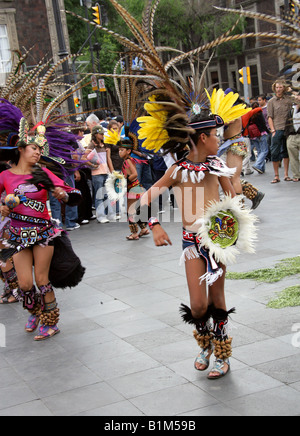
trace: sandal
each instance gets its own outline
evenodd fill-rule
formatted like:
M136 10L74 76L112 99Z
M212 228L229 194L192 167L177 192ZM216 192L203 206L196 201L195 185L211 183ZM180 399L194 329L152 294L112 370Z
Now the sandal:
M26 330L29 334L30 333L34 332L37 328L39 324L39 317L35 315L31 315L28 320L25 326L25 332Z
M274 179L269 183L274 184L275 184L280 182L279 175L275 175Z
M39 329L39 334L33 339L36 341L40 341L48 339L59 333L60 333L60 331L59 329L56 325L52 326L45 325L41 325ZM50 332L49 334L49 330L52 330L51 334Z
M144 229L140 231L142 232L139 233L139 237L145 236L150 234L148 233L150 233L148 229Z
M6 284L1 295L0 294L0 298L3 298L9 295L10 293L10 289Z
M212 349L210 348L205 349L201 348L201 350L194 362L194 368L199 371L203 371L207 369L209 365L209 360L212 353ZM196 363L202 365L206 365L204 366L206 367L201 369L196 366Z
M230 363L228 358L226 359L216 359L216 362L215 360L214 365L210 372L210 374L206 377L209 379L218 379L224 377L230 370ZM228 366L228 368L226 372L224 371L224 367L226 363ZM216 373L219 375L211 375L211 373Z
M284 178L284 181L292 181L292 179L288 176Z
M18 301L15 297L12 292L7 292L2 294L0 301L0 304L10 304L17 303ZM13 301L9 301L10 298L13 298Z
M293 178L293 180L291 181L295 182L299 182L300 180L300 178Z
M133 234L132 234L128 236L127 235L126 239L131 241L134 240L139 240L139 236L137 235L138 236L133 236Z

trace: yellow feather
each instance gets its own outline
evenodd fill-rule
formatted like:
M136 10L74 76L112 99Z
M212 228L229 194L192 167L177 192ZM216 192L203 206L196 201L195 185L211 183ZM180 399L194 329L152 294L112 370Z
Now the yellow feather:
M120 134L116 131L107 130L107 131L104 136L104 143L108 144L112 144L115 145L120 141Z
M225 115L224 113L224 118L222 117L225 123L227 123L241 117L251 110L251 108L245 108L245 106L243 105L238 105L238 106L231 108Z
M232 121L242 116L247 113L250 109L246 108L245 104L239 104L234 106L239 94L231 92L226 95L220 87L218 90L214 89L211 96L209 94L207 90L205 89L207 95L210 102L211 108L211 112L216 115L218 115L222 118L225 123Z
M227 109L232 107L238 98L239 96L239 94L231 92L226 95L224 95L222 101L220 102L219 111L225 112Z

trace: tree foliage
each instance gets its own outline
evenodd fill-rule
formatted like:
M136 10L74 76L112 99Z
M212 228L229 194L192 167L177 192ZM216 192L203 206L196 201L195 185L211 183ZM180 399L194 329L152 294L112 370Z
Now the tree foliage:
M211 3L204 0L161 0L156 12L154 26L154 37L156 46L167 46L188 51L216 38L230 29L236 21L236 15L220 14L212 7ZM97 29L92 37L92 46L96 41L101 47L99 64L95 54L94 71L100 71L106 73L112 73L115 65L124 49L113 37L98 29ZM69 15L67 16L71 48L72 53L77 53L88 36L88 25ZM107 20L106 27L131 39L134 38L122 19L117 13L109 0L98 1L104 9ZM148 0L118 0L123 7L140 22L142 21L142 13ZM243 48L241 40L232 43L224 44L217 49L217 55L222 56L229 53L240 54ZM79 0L65 0L65 8L85 17L87 12L90 20L92 20L92 12L81 6ZM91 59L89 44L82 50L83 56L79 59L87 61ZM241 19L233 33L239 32L243 30L244 23ZM107 86L113 88L113 80L106 80ZM89 71L93 70L91 63L88 67ZM90 31L95 28L91 26Z

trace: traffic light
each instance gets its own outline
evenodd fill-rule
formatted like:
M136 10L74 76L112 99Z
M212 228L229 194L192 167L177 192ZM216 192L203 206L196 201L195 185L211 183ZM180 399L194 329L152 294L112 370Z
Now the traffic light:
M250 67L244 67L239 70L239 74L242 76L239 79L239 81L243 84L251 84Z
M97 5L92 7L92 8L94 12L93 11L93 15L95 18L93 20L93 22L99 25L101 25L101 10L99 5L97 3Z
M74 97L74 102L75 108L81 107L80 106L80 99L78 97Z
M290 6L289 4L290 10L291 15L294 15L296 11L295 10L295 5L293 1L290 1Z

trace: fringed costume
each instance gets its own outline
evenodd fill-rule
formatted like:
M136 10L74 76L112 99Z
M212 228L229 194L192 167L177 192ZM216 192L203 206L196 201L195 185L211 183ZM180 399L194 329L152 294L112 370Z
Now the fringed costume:
M222 155L227 153L230 150L232 153L242 157L244 159L248 154L247 143L246 145L245 139L242 135L238 134L231 138L226 139L223 143L219 148L218 152L218 156L222 156Z
M223 275L223 270L214 258L209 251L203 244L200 237L196 233L187 231L183 228L182 245L183 252L180 260L180 264L182 264L186 261L193 259L198 258L202 259L205 263L206 269L206 273L200 277L200 284L204 279L209 287L211 285Z
M181 303L180 311L183 321L188 324L193 325L195 329L193 333L195 339L201 351L194 362L208 368L210 355L213 351L216 359L214 366L214 370L220 373L220 375L225 375L223 368L226 363L230 369L229 360L232 354L232 337L229 336L229 322L228 318L230 314L235 312L235 308L233 308L228 311L216 308L213 304L209 305L205 314L202 318L194 318L192 314L191 309L187 306ZM215 377L209 377L213 379Z
M256 187L249 182L245 180L241 180L242 189L243 195L247 198L252 202L252 206L251 209L255 210L258 206L263 198L264 198L265 194L257 189Z
M10 298L13 297L15 302L19 301L21 299L20 292L17 275L13 263L13 259L11 258L8 260L12 263L12 268L8 271L4 271L0 270L0 277L2 280L4 284L4 289L2 294L1 295L1 304L9 304L10 302Z
M107 192L110 199L117 201L126 194L127 202L138 201L144 193L146 191L137 178L133 180L129 180L127 172L129 168L129 162L135 166L135 158L128 156L124 161L121 174L115 172L109 176L106 185ZM126 238L130 240L139 238L137 237L133 238L132 235L137 234L139 226L143 235L148 234L147 222L142 222L140 219L136 220L136 214L130 211L130 207L128 207L127 216L131 235ZM108 131L106 135L107 141L112 144L116 145L120 148L126 148L124 149L132 150L134 146L132 139L128 137L122 138L118 132Z
M122 99L128 109L131 101L137 101L136 96L140 92L140 100L144 97L148 99L143 112L136 117L141 127L138 132L139 139L144 141L143 146L151 151L157 152L162 149L166 153L182 152L188 146L191 151L196 144L191 138L198 139L197 132L202 132L209 136L211 129L216 128L242 117L248 110L243 104L235 104L239 95L231 91L225 95L223 89L214 89L211 95L204 89L205 75L209 61L201 74L195 71L194 59L200 59L200 55L233 40L259 37L272 41L281 41L292 47L299 47L299 26L284 19L250 11L218 8L225 11L260 20L264 20L291 30L290 36L274 32L258 32L233 34L239 19L229 31L214 40L185 53L176 51L169 47L158 47L154 46L153 21L160 0L149 0L146 4L142 23L138 22L128 11L115 0L109 0L135 38L130 39L100 25L99 29L112 35L126 48L126 55L119 61L130 66L133 58L138 57L143 66L143 71L137 73L127 68L118 74L107 75L121 80L123 86L117 86L117 92L124 97L123 89L134 98ZM205 216L199 221L199 233L184 231L184 241L185 257L199 256L210 260L211 271L205 278L214 282L213 275L221 274L216 263L226 260L231 261L245 245L246 251L253 252L252 242L253 236L253 220L249 219L248 211L244 215L240 202L230 198L225 200L224 205L230 202L229 209L218 204L206 205ZM214 370L220 377L228 373L231 350L231 339L228 335L228 316L233 310L227 310L210 305L204 315L198 319L194 318L191 309L186 306L181 307L184 321L195 326L196 330L195 336L200 347L200 356L206 368L213 347L216 357ZM181 184L188 183L191 190L190 182L197 184L202 183L206 171L215 171L220 164L219 158L213 156L209 162L199 164L185 160L179 162L173 169L174 182L179 183L179 173L181 173ZM230 139L226 145L240 155L246 154L245 145L241 137ZM188 61L190 65L192 80L186 80L175 65ZM159 55L160 51L178 52L164 64ZM154 229L159 223L157 217L150 217L149 228ZM249 220L250 236L246 231L243 236L243 224ZM198 254L203 247L209 250L208 254ZM249 235L250 244L244 242ZM165 238L164 232L158 232L161 236ZM212 217L211 210L216 216ZM219 378L212 376L208 378Z
M5 263L7 259L25 248L28 248L36 244L43 245L48 245L55 237L60 235L62 230L56 222L51 219L47 206L48 193L46 189L41 189L30 183L31 175L27 176L14 174L9 169L0 174L0 193L5 190L7 195L11 194L21 199L20 204L13 209L9 216L10 222L9 226L0 240L9 248L1 250L0 255L0 262ZM61 187L69 194L69 203L77 204L81 196L79 191L64 184L64 182L44 167L43 171L47 175L55 187Z

